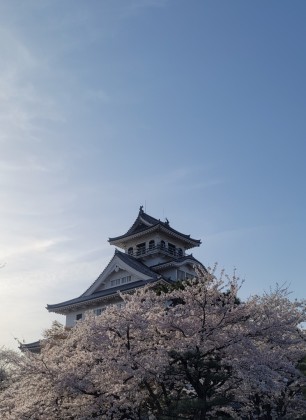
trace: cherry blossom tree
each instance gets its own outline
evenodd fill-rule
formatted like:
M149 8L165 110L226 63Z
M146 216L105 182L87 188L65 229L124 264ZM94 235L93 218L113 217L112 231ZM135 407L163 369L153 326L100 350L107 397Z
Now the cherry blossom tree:
M1 348L0 349L0 392L9 387L11 383L11 377L12 379L14 369L16 365L16 361L20 357L18 353L14 352L14 351L4 347L3 347Z
M200 271L197 278L171 288L145 288L133 294L121 295L125 305L122 309L110 305L99 317L89 314L70 331L56 323L46 332L40 355L28 353L16 360L12 384L0 394L0 417L4 419L144 419L213 419L218 418L259 419L300 418L306 408L301 389L306 379L297 367L306 352L305 331L299 326L306 320L306 306L304 301L290 301L286 290L280 287L262 296L253 296L243 303L238 299L239 281L235 276L228 278L222 272L218 279L214 272Z

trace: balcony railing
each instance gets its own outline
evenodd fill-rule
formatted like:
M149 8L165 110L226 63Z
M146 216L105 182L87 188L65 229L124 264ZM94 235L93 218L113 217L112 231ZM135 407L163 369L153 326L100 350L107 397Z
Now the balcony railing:
M129 251L128 254L133 256L137 258L143 256L152 254L157 252L161 252L174 257L181 257L185 254L183 254L183 250L179 248L170 247L163 244L158 244L154 245L150 245L149 247L140 247L133 251L133 252Z

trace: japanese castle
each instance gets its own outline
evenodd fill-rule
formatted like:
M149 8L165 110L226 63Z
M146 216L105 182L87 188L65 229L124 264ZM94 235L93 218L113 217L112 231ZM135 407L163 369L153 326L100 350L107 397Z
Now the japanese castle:
M205 267L190 254L186 254L189 249L200 246L201 241L180 232L171 227L168 219L161 221L147 214L141 205L135 221L125 234L108 239L108 243L117 247L112 258L106 267L98 277L81 296L63 302L47 305L47 311L66 315L66 327L73 327L78 320L83 320L89 310L98 316L109 304L115 304L120 308L122 301L118 292L129 293L146 285L168 284L195 277L196 266ZM39 342L22 345L30 351L38 351Z

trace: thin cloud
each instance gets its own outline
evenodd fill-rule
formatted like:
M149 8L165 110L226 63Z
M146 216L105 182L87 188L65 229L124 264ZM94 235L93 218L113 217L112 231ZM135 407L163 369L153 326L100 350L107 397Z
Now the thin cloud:
M54 247L60 243L67 241L67 238L52 238L54 239L33 240L29 240L24 244L19 246L15 244L12 246L8 246L3 250L1 256L6 260L9 258L15 257L21 255L30 254L40 252L45 252L52 247Z
M37 162L33 159L34 160L30 160L26 163L18 163L12 162L0 161L0 171L3 172L32 172L30 173L37 172L49 172L52 170L45 165L39 162Z
M46 70L43 57L38 58L33 49L28 48L25 43L18 37L13 28L0 28L0 51L1 55L0 76L0 114L1 130L0 141L10 143L17 141L34 141L38 139L37 132L41 127L41 120L63 121L63 116L57 108L57 104L52 96L48 95L42 88L38 88L37 80Z

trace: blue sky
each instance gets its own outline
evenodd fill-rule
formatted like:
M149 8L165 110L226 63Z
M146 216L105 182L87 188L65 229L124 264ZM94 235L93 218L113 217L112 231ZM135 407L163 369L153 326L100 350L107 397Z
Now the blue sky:
M290 1L152 0L83 0L7 0L0 3L0 261L6 265L0 271L0 312L1 344L17 348L14 337L29 342L37 339L56 317L46 312L45 305L79 296L104 268L114 251L106 239L124 233L135 219L140 205L145 205L148 213L158 218L168 218L173 227L202 240L202 246L193 255L209 267L217 262L231 274L234 268L245 281L241 294L245 298L251 294L264 292L277 283L288 283L294 297L305 298L306 247L305 198L306 108L306 3L302 0Z

